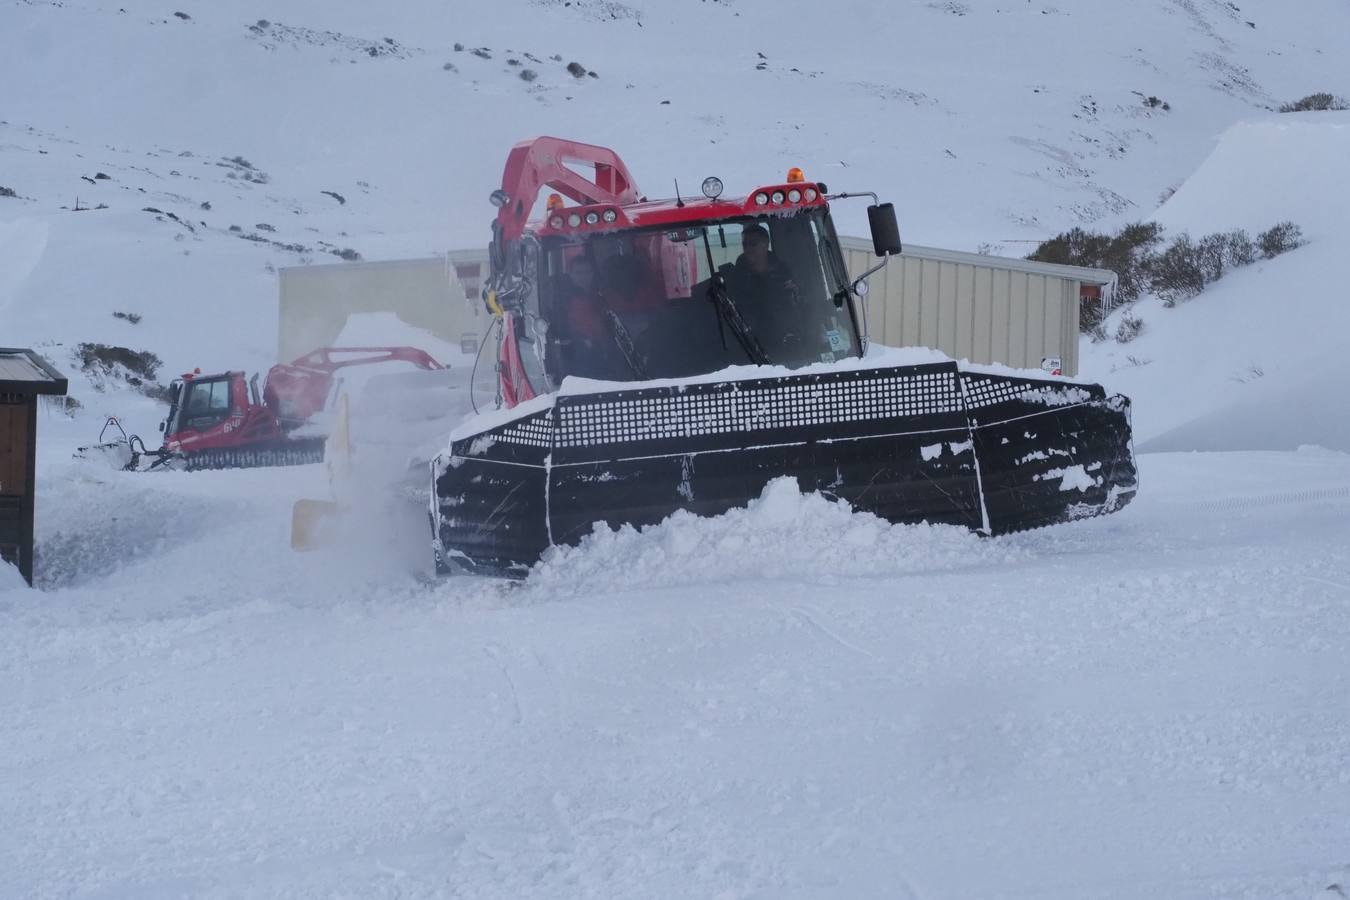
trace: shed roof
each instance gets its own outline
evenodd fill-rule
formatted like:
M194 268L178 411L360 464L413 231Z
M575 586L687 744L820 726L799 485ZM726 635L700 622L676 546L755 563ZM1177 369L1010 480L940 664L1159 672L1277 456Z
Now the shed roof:
M929 247L906 243L901 256L1031 273L1074 280L1087 284L1102 286L1114 283L1117 278L1116 273L1108 270L1041 262L1037 261ZM840 245L846 249L873 252L873 246L869 238L840 237Z
M68 387L67 379L31 349L0 348L0 392L9 393L65 395Z

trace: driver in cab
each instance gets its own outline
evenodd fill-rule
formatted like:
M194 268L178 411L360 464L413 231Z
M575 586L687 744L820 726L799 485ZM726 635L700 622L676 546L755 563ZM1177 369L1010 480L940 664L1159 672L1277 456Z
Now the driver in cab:
M733 300L751 307L760 308L781 300L796 302L798 295L797 288L786 265L770 249L770 236L764 225L754 224L746 227L742 233L742 252L736 262L730 279Z

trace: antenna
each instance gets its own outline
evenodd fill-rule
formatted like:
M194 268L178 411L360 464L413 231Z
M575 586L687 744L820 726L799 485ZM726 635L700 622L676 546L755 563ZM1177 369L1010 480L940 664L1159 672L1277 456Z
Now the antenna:
M677 208L683 208L685 205L682 200L679 190L678 185L678 179L675 179L676 200L676 204Z

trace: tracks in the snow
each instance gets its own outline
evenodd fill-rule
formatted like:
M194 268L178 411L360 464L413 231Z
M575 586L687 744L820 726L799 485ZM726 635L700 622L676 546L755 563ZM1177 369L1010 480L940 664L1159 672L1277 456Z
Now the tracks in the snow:
M827 618L820 610L804 605L798 605L791 608L788 612L792 617L831 642L853 654L875 661L880 661L880 657L870 651L851 642L826 625L821 621Z
M1307 504L1325 502L1341 503L1350 502L1350 486L1220 499L1187 504L1190 508L1205 512L1224 512L1276 506Z

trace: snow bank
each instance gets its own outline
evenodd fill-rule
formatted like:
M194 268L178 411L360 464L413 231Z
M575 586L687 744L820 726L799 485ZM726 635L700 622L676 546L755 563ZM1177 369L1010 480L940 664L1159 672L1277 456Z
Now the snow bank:
M245 519L252 503L245 497L232 496L225 483L218 492L184 497L181 490L206 483L195 473L162 471L145 473L113 472L105 459L96 458L54 467L49 476L39 476L35 534L37 586L47 589L75 586L108 577L130 565L160 557L173 549L201 542L209 547L211 534L224 523Z
M9 563L0 561L0 598L9 592L26 590L27 586L17 568Z
M900 575L941 570L987 567L1025 558L1027 553L997 540L985 540L965 529L946 525L893 525L869 513L854 513L846 502L828 499L818 493L802 494L795 479L786 476L770 482L760 497L744 508L706 519L681 510L657 525L641 529L625 526L615 530L601 524L576 547L555 548L532 572L527 585L542 594L583 596L623 590L733 581L771 579L833 584L858 576Z
M1350 196L1350 179L1346 179L1346 162L1350 157L1350 111L1275 115L1271 117L1240 122L1228 129L1199 169L1159 209L1155 219L1173 234L1188 229L1195 235L1243 227L1254 233L1284 219L1293 219L1311 240L1343 238L1346 226L1345 202Z
M1142 451L1181 450L1293 449L1309 443L1350 451L1350 394L1346 389L1346 337L1350 332L1350 305L1345 302L1346 209L1350 207L1350 180L1345 175L1345 160L1350 159L1350 113L1289 115L1238 124L1225 133L1211 157L1157 214L1171 236L1187 230L1194 236L1242 227L1254 235L1285 219L1300 225L1308 244L1291 252L1232 272L1197 297L1170 310L1152 297L1127 310L1145 321L1144 334L1126 346L1110 342L1084 347L1082 374L1133 397L1136 446Z

